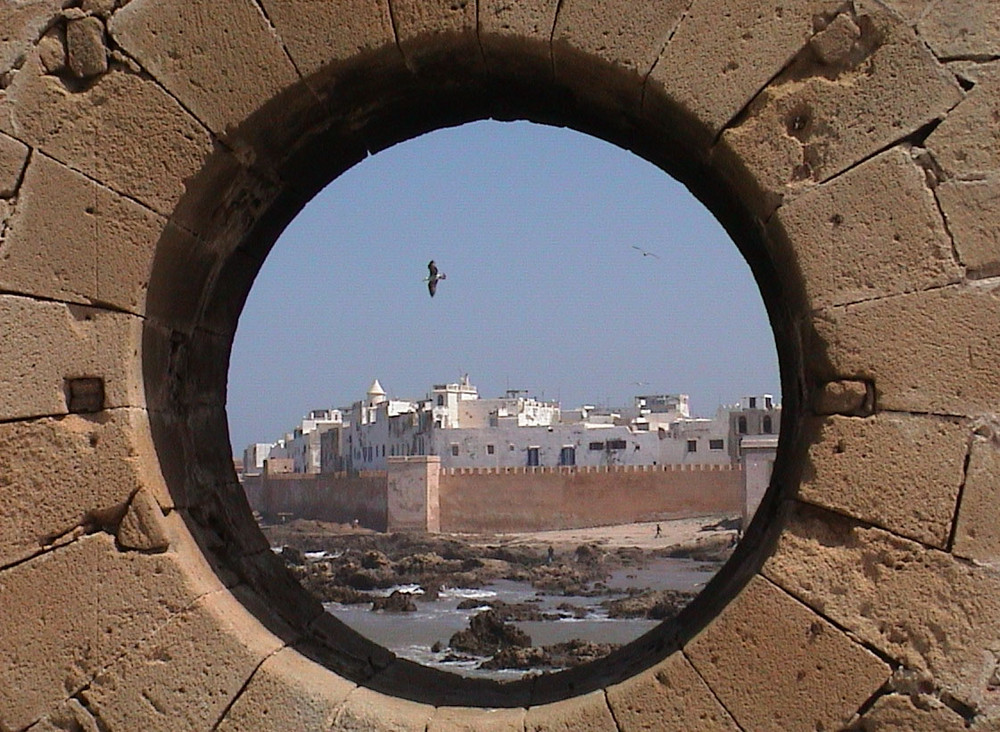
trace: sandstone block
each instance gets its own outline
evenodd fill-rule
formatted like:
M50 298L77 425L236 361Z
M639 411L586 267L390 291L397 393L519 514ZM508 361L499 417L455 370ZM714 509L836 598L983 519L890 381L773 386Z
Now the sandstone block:
M525 732L571 732L584 729L594 732L617 732L618 728L613 718L603 691L598 691L568 699L529 708L525 720Z
M94 16L68 21L66 27L67 63L70 69L77 77L88 78L105 73L108 69L107 49L105 43L105 31L103 22Z
M66 305L10 295L0 295L0 322L4 336L0 357L0 420L64 414L68 412L66 378L98 377L104 380L105 409L141 405L143 397L136 356L141 320L129 315L76 305Z
M685 0L669 0L665 2L630 2L626 0L570 0L560 3L552 36L552 54L556 78L579 89L581 93L593 94L594 90L613 85L622 87L616 90L617 101L639 114L644 82L671 34L677 27L689 2ZM591 62L599 58L618 71L624 72L628 79L614 78L606 68L597 67ZM579 56L582 51L587 60L582 62Z
M84 12L89 13L106 18L110 16L115 9L118 0L82 0L80 7Z
M855 712L889 677L890 671L885 663L821 616L766 580L756 576L743 590L711 623L684 648L684 654L742 729L773 730L840 728ZM768 679L766 684L747 683L747 679Z
M926 140L926 145L947 175L953 177L977 177L1000 169L1000 133L995 122L1000 112L1000 63L994 63L983 67L979 74L979 80L962 101L950 111L942 122Z
M75 528L100 522L102 517L122 514L130 497L142 483L132 442L133 414L130 410L113 410L91 417L70 416L26 422L0 424L0 480L5 498L5 508L0 514L0 566L29 557Z
M267 631L227 589L202 597L190 607L175 615L156 632L104 669L82 694L92 712L110 728L154 730L209 729L216 723L261 663L283 646L281 640Z
M882 154L779 207L769 224L772 237L786 242L787 252L782 252L803 276L809 308L820 308L957 282L962 274L952 256L951 244L932 192L926 186L924 172L904 150L897 148Z
M196 599L185 579L184 562L174 553L150 555L116 551L112 536L97 533L0 572L0 604L4 609L4 621L0 626L0 642L7 651L4 664L0 665L0 727L20 730L49 711L57 703L78 692L105 666L141 641Z
M260 730L295 732L306 730L331 730L338 709L355 685L289 648L284 648L268 658L256 671L248 684L216 728L220 732L256 732Z
M456 64L478 71L483 70L483 59L477 36L477 10L475 0L394 0L392 4L392 16L398 42L409 66L418 70L431 68L440 63L448 65Z
M815 397L813 406L816 414L823 415L868 416L874 412L874 389L868 382L856 380L835 380L823 384L819 389Z
M28 147L19 141L7 135L0 133L0 198L11 198L17 191L27 162L29 151Z
M659 730L663 732L685 732L689 730L738 730L738 727L682 653L674 653L658 665L628 680L607 688L608 703L620 728L628 730Z
M809 366L817 380L823 381L849 375L874 381L879 409L959 415L990 413L996 410L996 396L1000 391L1000 375L994 367L1000 354L1000 288L956 286L825 310L816 314L811 323L815 333L806 335Z
M39 41L38 46L40 62L47 73L52 74L60 73L66 69L67 60L66 37L66 30L64 25L60 24L49 29Z
M306 77L318 72L328 65L341 65L359 54L373 53L381 49L394 48L396 42L389 11L389 4L378 0L364 0L360 2L341 0L318 3L313 0L262 0L263 7L300 72Z
M971 445L965 483L958 511L953 551L956 555L995 565L1000 561L1000 529L994 516L994 511L1000 491L1000 446L997 441L1000 437L993 427L987 436L978 436Z
M162 1L134 0L113 15L109 30L115 41L176 96L208 127L219 134L237 126L267 100L298 81L297 73L274 32L257 6L248 0L237 0L221 4L204 0L170 0Z
M949 180L942 183L935 190L948 224L960 263L967 268L968 276L975 278L990 277L1000 275L1000 175L990 175L981 180L971 181Z
M470 708L442 706L437 708L427 727L427 732L523 732L526 710L522 708Z
M46 75L37 57L31 55L0 98L0 129L15 135L29 145L40 149L52 157L121 193L137 199L161 214L169 213L185 190L185 181L199 169L213 147L208 132L153 81L116 67L100 77L84 91L69 93L58 78Z
M350 692L336 717L333 730L391 730L395 732L424 732L430 719L436 711L434 707L379 693L363 687L358 687Z
M701 137L707 145L803 47L814 33L813 19L835 11L839 4L833 0L819 0L779 6L766 5L750 0L726 3L723 7L713 0L694 0L650 74L649 87L661 91L702 123ZM654 117L670 112L651 104L647 111Z
M952 0L944 3L935 3L932 8L921 16L917 26L918 33L927 42L938 57L995 57L1000 55L1000 6L990 0Z
M992 571L961 562L951 555L874 528L868 528L833 514L800 507L793 512L775 550L762 572L811 607L821 610L823 614L865 642L909 669L928 674L930 683L968 706L988 713L1000 710L1000 690L992 681L1000 654L1000 581Z
M733 176L749 201L759 198L763 215L783 197L828 179L945 114L962 99L962 91L953 77L940 65L913 31L876 3L858 2L850 18L862 33L845 59L834 65L825 64L810 48L755 98L739 122L723 134L718 163L745 169L754 183L739 182L740 172Z
M925 543L944 548L950 534L954 509L962 481L970 426L959 422L931 417L880 414L864 419L843 417L809 420L804 430L810 442L798 495L800 499L855 517Z
M964 718L934 698L926 695L919 696L919 707L909 695L892 694L880 698L857 722L852 728L864 732L888 732L896 730L934 730L938 732L961 732L967 729Z
M28 728L28 732L66 732L66 730L77 730L81 732L101 732L97 722L94 718L76 698L71 698L61 704L53 711Z
M4 265L0 273L0 288L54 299L97 304L108 303L119 309L141 314L144 308L147 285L156 244L165 221L154 212L37 153L24 176L15 213L11 218L2 251Z

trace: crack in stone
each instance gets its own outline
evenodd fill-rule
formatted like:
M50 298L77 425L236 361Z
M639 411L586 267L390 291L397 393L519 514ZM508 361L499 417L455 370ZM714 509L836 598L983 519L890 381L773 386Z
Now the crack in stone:
M656 68L665 51L684 22L690 14L690 10L696 0L688 0L688 2L668 36L662 45L659 52L648 70L644 75L641 83L639 108L641 117L646 115L646 101L647 89L650 77Z
M280 647L268 654L256 665L235 695L230 699L211 727L212 732L215 732L224 721L234 705L241 698L264 663L272 657L286 648L288 644L282 644Z
M687 655L683 647L678 652L683 656L688 665L698 677L718 704L725 712L728 717L737 728L742 732L747 732L746 728L741 725L734 714L719 696L715 690L697 667Z
M564 0L558 0L556 6L552 21L552 25L549 37L549 51L550 71L553 79L557 78L554 54L554 43L555 35L558 24L559 17L563 7Z

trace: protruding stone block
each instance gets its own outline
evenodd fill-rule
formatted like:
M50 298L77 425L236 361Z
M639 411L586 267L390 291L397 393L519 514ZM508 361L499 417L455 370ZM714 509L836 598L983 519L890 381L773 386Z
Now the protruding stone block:
M774 553L764 566L763 573L809 606L814 607L867 644L906 667L929 675L931 686L986 714L1000 713L1000 691L993 681L1000 652L1000 580L991 569L977 568L948 554L874 528L869 528L832 513L801 507L793 511Z
M161 509L150 491L142 487L132 498L118 528L117 537L119 547L144 551L162 551L168 549L169 541L162 522L163 516Z
M766 580L756 576L712 622L683 649L685 655L742 729L774 730L839 728L844 725L861 705L889 678L890 670L885 663L831 623ZM766 679L767 683L752 683L753 679Z
M958 282L962 274L952 255L952 245L932 192L927 186L924 172L904 149L896 148L880 155L779 207L769 225L773 237L786 243L778 258L790 261L803 278L810 309L861 301Z
M682 653L675 653L658 665L622 683L607 688L608 702L621 729L651 729L654 722L662 732L687 732L691 730L736 730L740 729Z
M874 386L869 382L859 380L842 379L827 382L818 388L814 402L814 411L820 415L868 416L874 412Z
M944 548L949 538L958 493L963 480L963 466L971 427L958 421L931 417L882 414L865 419L834 416L823 420L810 420L805 426L809 447L798 494L801 499L860 519L923 542Z
M330 730L342 703L355 685L303 656L296 650L284 648L268 658L257 670L244 690L215 729L219 732L257 732L265 728L269 730Z
M94 16L67 21L66 27L67 64L74 75L83 79L105 73L108 69L107 49L105 43L105 31L103 22Z

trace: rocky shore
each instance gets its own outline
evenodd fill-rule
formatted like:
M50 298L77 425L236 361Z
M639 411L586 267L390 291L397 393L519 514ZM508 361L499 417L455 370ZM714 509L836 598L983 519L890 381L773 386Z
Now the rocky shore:
M671 619L697 594L693 592L640 588L610 590L606 583L613 572L639 570L659 558L690 558L705 563L703 569L714 572L730 556L735 536L733 521L705 521L694 540L678 544L662 543L652 547L616 546L601 538L576 544L548 540L554 538L543 533L534 541L523 537L514 542L509 536L400 534L383 534L352 526L299 520L261 528L301 583L321 601L348 605L367 604L372 611L404 614L416 611L419 603L435 603L443 588L483 588L500 579L526 583L537 591L535 602L509 603L498 601L468 600L458 606L460 610L480 610L470 618L469 627L440 642L432 650L445 653L445 661L481 660L480 668L493 669L553 670L578 665L605 656L618 646L579 639L547 646L533 646L531 637L516 626L519 621L553 621L584 617L590 610L565 602L541 611L537 596L606 598L599 603L609 618Z

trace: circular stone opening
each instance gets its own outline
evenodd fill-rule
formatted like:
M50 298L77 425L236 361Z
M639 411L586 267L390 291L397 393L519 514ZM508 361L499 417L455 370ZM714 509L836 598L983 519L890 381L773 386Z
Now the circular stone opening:
M270 101L229 133L233 144L219 147L190 181L158 244L149 285L142 343L143 373L152 437L171 499L216 573L266 626L286 642L345 677L375 690L429 703L481 706L520 706L543 703L599 689L649 667L676 650L710 621L757 571L778 532L775 517L782 494L797 483L797 462L788 447L799 442L797 414L805 389L797 326L805 301L797 275L790 269L781 277L765 244L762 203L746 193L755 189L738 166L707 163L711 134L651 88L645 101L657 113L646 117L616 94L595 95L586 90L633 88L633 77L601 66L595 82L593 58L577 59L588 73L569 83L553 83L544 57L514 53L519 63L488 78L473 73L445 53L418 76L411 75L390 50L360 60L358 69L339 69L337 101L332 108L316 103L312 92L331 82L323 73L309 80L311 91L295 87ZM733 557L691 604L675 618L599 661L574 669L506 684L445 674L394 656L328 614L291 575L260 532L234 471L224 403L230 350L239 315L255 277L279 234L318 190L368 155L428 131L488 118L562 124L636 153L686 186L718 219L744 256L759 287L775 337L782 377L781 444L768 492ZM365 84L345 82L363 71Z
M423 136L360 162L314 198L280 236L251 291L235 338L228 385L229 424L243 487L273 549L330 613L401 657L460 674L503 680L574 666L603 657L680 612L728 559L769 482L782 415L773 335L748 266L713 216L681 186L645 161L589 136L537 124L481 122ZM420 463L417 489L426 514L403 521L392 491ZM432 257L448 276L429 298L424 267Z

